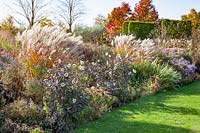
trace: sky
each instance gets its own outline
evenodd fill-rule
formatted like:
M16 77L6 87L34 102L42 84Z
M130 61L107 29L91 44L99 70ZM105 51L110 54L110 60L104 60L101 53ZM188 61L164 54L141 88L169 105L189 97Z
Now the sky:
M200 11L200 0L153 0L153 4L158 12L159 14L159 18L179 19L181 19L181 15L189 13L191 8L193 8L197 11ZM108 13L111 12L114 7L120 6L123 1L128 2L131 7L132 11L134 9L135 5L135 4L139 2L139 0L85 0L85 4L86 4L88 9L88 13L85 15L87 16L85 20L86 23L90 23L94 22L94 18L98 15L96 14L101 14L105 16L107 16Z
M200 0L153 0L153 4L155 7L159 14L159 18L179 19L181 18L181 15L189 13L191 8L193 8L197 11L200 11ZM94 22L94 18L99 14L103 15L103 16L107 17L108 13L110 13L114 7L116 7L120 6L123 1L126 2L128 2L131 7L132 11L134 9L135 5L135 4L139 2L139 0L83 0L84 6L85 4L86 13L82 18L80 22L85 25L92 25ZM0 21L1 21L7 17L11 13L7 7L6 5L10 5L12 0L0 0L0 5L2 5L2 7L0 9ZM54 0L54 3L57 3L58 0Z

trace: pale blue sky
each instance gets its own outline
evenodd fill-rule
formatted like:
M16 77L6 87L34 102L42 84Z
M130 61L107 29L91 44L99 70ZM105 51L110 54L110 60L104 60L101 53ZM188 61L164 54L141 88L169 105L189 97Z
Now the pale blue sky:
M198 11L200 11L200 0L153 0L153 5L154 3L155 7L159 14L160 19L161 18L180 19L180 17L181 15L189 13L189 12L191 8L195 8ZM102 14L106 16L107 16L108 13L112 11L113 8L119 6L123 1L128 2L132 9L136 6L134 5L140 1L138 0L85 0L86 5L89 5L87 6L88 10L88 13L86 18L88 18L88 20L84 20L87 22L85 23L90 23L96 16L98 14Z
M153 0L153 5L154 3L155 7L159 14L160 19L161 18L180 19L180 17L181 15L189 13L189 12L191 8L195 8L198 11L200 11L200 0ZM101 15L107 16L108 13L111 12L114 7L120 6L123 1L128 2L130 5L132 9L133 9L135 5L139 0L83 0L84 4L86 7L86 13L84 17L82 19L81 23L89 25L92 25L94 21L94 18L99 14L103 14ZM0 20L4 19L7 15L8 17L9 12L6 6L3 6L3 9L1 6L0 11ZM8 5L10 4L12 0L0 0L0 5L2 5L6 3ZM54 0L54 2L57 2L57 0Z

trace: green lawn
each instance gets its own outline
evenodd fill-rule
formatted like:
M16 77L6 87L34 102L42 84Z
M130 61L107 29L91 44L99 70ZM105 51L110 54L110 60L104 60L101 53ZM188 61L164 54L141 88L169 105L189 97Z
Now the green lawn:
M76 133L200 133L200 80L184 87L177 89L179 90L174 90L163 93L161 93L154 95L141 98L131 103L127 104L122 107L104 115L101 119L91 122L82 126L73 132Z

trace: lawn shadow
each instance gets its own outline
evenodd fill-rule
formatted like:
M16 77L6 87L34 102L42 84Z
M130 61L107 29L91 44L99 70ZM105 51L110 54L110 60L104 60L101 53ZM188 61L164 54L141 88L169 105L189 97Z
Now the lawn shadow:
M121 108L128 110L134 113L140 112L143 113L150 110L153 111L160 111L168 113L176 113L184 115L200 115L200 110L195 108L189 107L170 106L165 104L166 100L177 98L177 97L182 96L199 95L199 99L200 97L200 82L194 82L194 83L187 85L181 88L172 90L167 92L161 92L155 95L146 96L136 100L136 101L130 103ZM136 108L133 108L133 106L136 106ZM140 106L137 106L138 105Z
M174 93L172 94L173 96L175 91L175 95L177 93L179 95L200 95L200 84L199 80L198 80L194 82L184 86L176 89L173 91L169 91L169 94ZM192 87L192 91L191 89ZM185 91L182 91L183 90Z
M113 121L113 122L109 120L104 122L103 124L100 124L100 122L96 123L95 122L91 122L87 128L80 128L80 129L73 132L74 133L194 133L196 132L183 128L179 127L171 126L160 124L150 123L138 121L133 121L129 122L121 120L118 119L118 120Z
M197 131L193 131L180 127L177 126L179 125L167 125L155 123L150 123L146 121L141 121L134 118L135 115L147 113L146 114L148 115L148 113L154 113L158 111L163 113L172 114L180 114L184 116L185 115L193 115L200 116L200 110L196 109L197 108L187 107L173 106L166 104L166 100L172 99L176 98L180 96L200 95L200 82L195 82L187 86L186 84L186 86L179 89L173 90L166 92L162 92L158 94L154 95L148 96L143 97L135 101L125 105L119 109L115 109L111 112L113 113L108 113L102 118L97 121L91 122L87 124L82 126L85 128L81 128L74 133L83 133L81 132L90 133L144 133L197 133ZM132 119L129 121L127 120Z

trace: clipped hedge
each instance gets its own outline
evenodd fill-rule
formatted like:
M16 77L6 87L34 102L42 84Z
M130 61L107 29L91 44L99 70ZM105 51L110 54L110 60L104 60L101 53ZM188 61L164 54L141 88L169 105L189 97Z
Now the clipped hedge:
M186 37L190 37L192 33L192 26L191 21L187 21L175 20L163 19L161 23L162 30L162 34L171 38L177 38Z
M192 37L191 36L192 32L192 28L191 21L172 20L167 19L162 19L160 23L158 24L161 26L161 30L160 30L162 35L171 38ZM148 22L130 21L125 21L123 24L122 33L126 35L133 34L135 35L137 39L145 39L149 37L150 33L154 30L155 26L155 23L153 22Z
M155 29L154 28L155 23L153 22L147 22L131 21L126 21L126 23L125 21L123 25L123 29L122 33L125 34L133 34L135 35L137 39L143 39L148 38L151 31Z
M123 34L128 35L128 29L129 21L125 21L123 24L122 31Z

